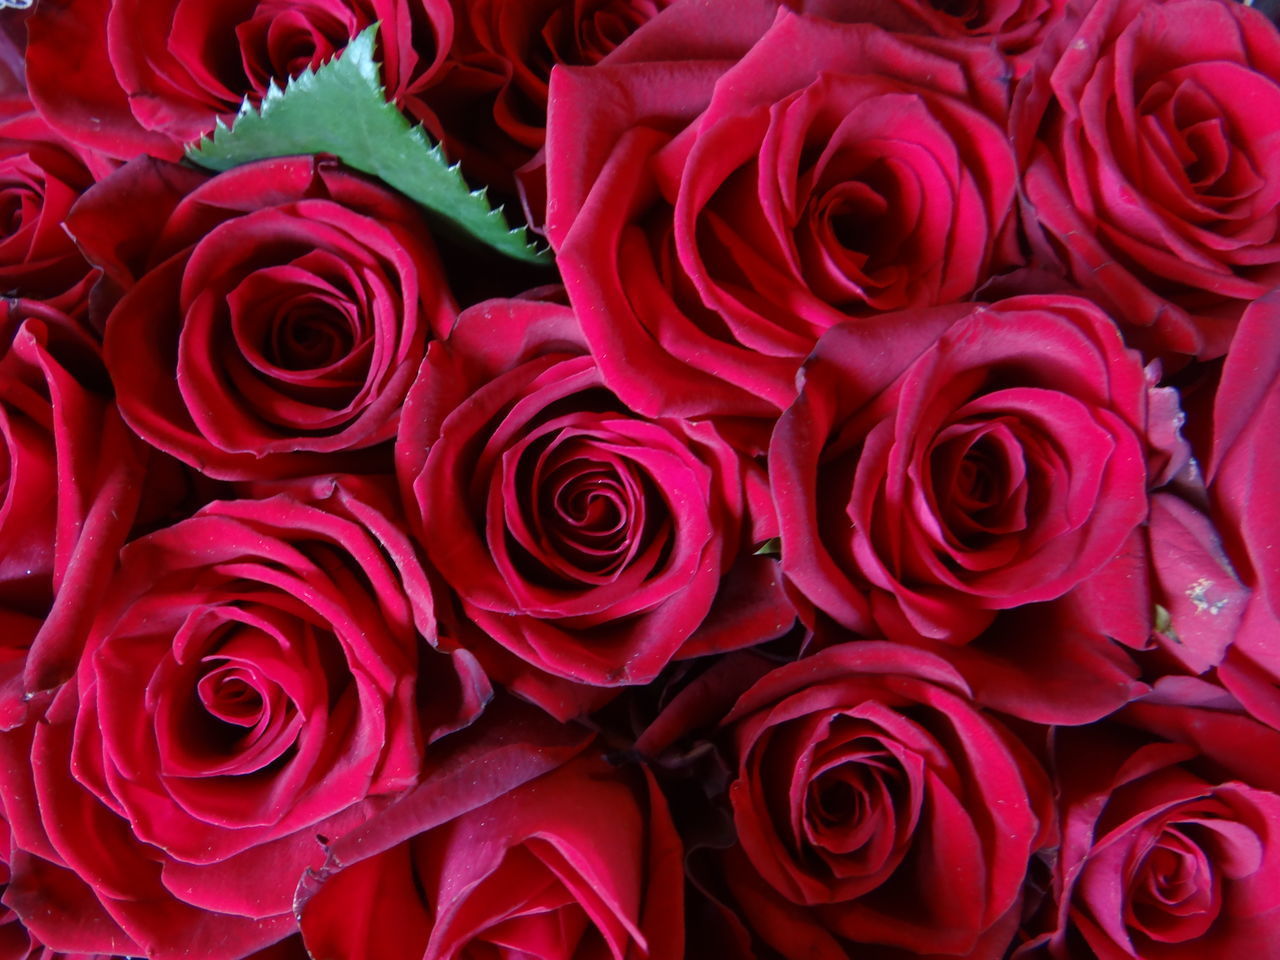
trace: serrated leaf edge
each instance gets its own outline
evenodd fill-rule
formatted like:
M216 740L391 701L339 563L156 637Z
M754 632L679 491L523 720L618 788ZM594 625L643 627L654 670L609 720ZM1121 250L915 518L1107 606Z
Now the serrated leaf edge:
M223 148L226 138L234 135L242 119L255 114L265 122L277 103L296 89L304 92L314 86L317 71L333 65L346 56L356 57L355 66L381 101L380 109L392 111L403 122L410 139L423 148L424 155L450 175L462 189L461 194L485 204L484 217L501 221L507 228L507 235L524 250L526 259L536 262L547 262L551 251L530 239L526 225L511 225L505 215L505 204L490 206L487 200L488 185L472 189L463 176L460 161L449 164L440 143L432 139L421 124L411 124L387 98L385 88L381 82L379 64L374 58L374 45L379 23L375 22L358 34L341 50L315 68L309 66L287 80L283 89L274 78L270 80L265 94L256 106L248 95L243 99L229 126L220 116L215 117L214 130L186 147L184 152L189 161L206 169L223 170L273 156L283 156L288 154L263 155L220 168L202 162L201 152L209 145ZM425 209L449 220L468 233L465 226L441 210L436 210L418 198L405 194ZM510 251L498 247L481 237L470 234L474 240L510 256ZM395 187L376 173L361 170L389 185ZM341 154L335 151L318 150L314 153L330 153L342 160Z

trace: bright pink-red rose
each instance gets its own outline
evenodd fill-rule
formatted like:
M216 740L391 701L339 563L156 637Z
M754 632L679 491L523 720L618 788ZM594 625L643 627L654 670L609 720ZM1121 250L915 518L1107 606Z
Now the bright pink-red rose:
M266 479L343 469L378 470L380 462L362 451L393 439L403 401L430 339L449 331L457 311L419 208L368 178L345 171L329 160L307 157L259 161L213 177L145 157L132 162L88 192L69 217L69 227L91 260L105 271L104 285L123 291L105 319L105 358L124 418L142 439L215 478Z
M1280 748L1280 735L1234 710L1208 708L1195 702L1165 703L1138 704L1121 715L1150 733L1114 724L1058 731L1056 766L1063 832L1052 884L1047 930L1016 954L1019 959L1196 960L1209 957L1274 956L1280 947L1280 903L1274 894L1280 882L1280 798L1274 760Z
M1224 353L1244 306L1280 283L1280 155L1273 145L1280 139L1280 32L1263 14L1227 0L1101 0L1076 6L1046 40L1039 62L1017 88L1011 130L1023 164L1028 229L1042 261L1059 264L1074 282L1107 304L1138 345L1151 350L1216 358Z
M305 69L329 60L368 25L380 23L378 53L385 89L398 100L427 83L451 41L452 17L447 0L255 0L222 4L204 0L54 0L40 3L28 24L27 81L37 107L53 126L70 139L124 160L142 153L173 160L180 159L183 145L213 130L216 118L233 116L245 98L260 100L272 82L280 84Z
M768 460L782 538L783 573L821 610L849 630L901 640L919 636L960 644L979 634L1000 610L1059 597L1108 562L1147 513L1147 386L1137 353L1126 349L1112 320L1086 300L1056 296L1025 296L988 306L957 305L839 326L823 338L804 368L801 394L776 425Z
M318 886L312 881L300 915L303 937L313 957L380 957L397 960L458 960L483 957L549 960L674 960L684 955L682 850L661 792L647 770L612 767L593 750L541 776L518 784L485 803L467 803L431 790L396 811L421 828L390 845L378 820L348 839ZM509 772L501 758L485 758L485 780L502 780ZM461 799L474 792L475 779L458 791ZM367 845L381 851L367 859Z
M88 625L134 517L145 453L128 431L110 400L97 346L69 318L44 304L7 300L0 303L0 729L14 726L25 715L24 698L65 681L74 671Z
M781 956L837 960L875 953L875 945L927 957L1001 958L1019 922L1029 861L1055 836L1046 776L1010 731L972 704L963 680L945 661L919 650L878 642L845 643L769 672L740 698L725 722L736 756L736 775L729 792L739 845L727 855L724 880L744 924Z
M55 695L41 721L4 736L0 792L22 860L11 863L10 902L39 939L56 950L173 957L239 958L293 931L292 893L304 870L324 860L316 837L340 835L418 781L424 745L472 720L489 690L467 654L442 655L427 648L435 633L427 581L397 516L394 495L368 480L317 480L268 499L214 502L194 517L130 543L93 623L78 671Z
M781 634L795 619L772 558L752 555L753 546L773 534L764 473L709 422L643 418L628 410L605 385L571 310L558 304L519 300L485 302L465 310L448 340L433 343L406 405L397 446L398 474L417 534L434 567L462 601L458 641L474 650L492 676L564 719L605 694L599 688L648 683L673 659L749 645Z
M964 299L991 275L1019 258L1013 242L1014 160L1005 131L1008 92L1005 61L986 43L892 32L868 23L844 24L794 13L766 0L736 4L730 23L716 7L692 0L665 9L599 65L554 72L546 152L548 191L547 229L573 305L609 384L630 406L646 414L773 416L794 397L796 369L822 332L846 318Z

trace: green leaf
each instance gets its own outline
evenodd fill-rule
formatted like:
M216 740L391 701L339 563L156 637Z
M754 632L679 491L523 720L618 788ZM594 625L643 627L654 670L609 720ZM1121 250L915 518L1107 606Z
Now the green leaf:
M272 83L257 110L246 99L230 129L219 120L212 136L187 147L186 156L199 166L219 171L264 158L325 153L338 157L345 165L378 178L408 196L458 230L512 258L534 263L549 262L550 252L536 248L524 227L510 228L500 207L491 208L484 188L472 191L463 179L457 164L448 165L439 147L386 100L374 54L376 23L357 35L340 55L313 71L308 68L289 82L284 90Z
M781 537L774 537L765 541L754 551L754 555L780 555L781 551Z

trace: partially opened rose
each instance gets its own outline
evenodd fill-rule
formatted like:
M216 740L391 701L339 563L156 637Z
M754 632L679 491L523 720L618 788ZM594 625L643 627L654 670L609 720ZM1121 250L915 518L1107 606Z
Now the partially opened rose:
M1018 923L1030 857L1051 842L1054 832L1046 775L1009 731L971 703L965 683L946 662L922 651L880 642L843 643L768 673L740 698L724 724L736 758L736 775L729 792L739 845L727 854L723 876L744 925L780 956L841 960L883 947L928 957L1002 958Z
M710 423L638 416L608 390L572 311L558 303L490 300L464 311L449 339L432 344L405 407L396 449L399 479L416 533L433 565L461 601L457 642L474 651L491 675L563 719L608 696L602 689L650 682L672 659L750 645L782 634L795 619L772 558L752 555L752 547L773 534L763 471Z
M46 301L69 313L81 313L94 273L61 225L72 205L95 180L109 171L108 162L89 151L77 150L49 127L24 98L0 102L0 241L0 294Z
M548 182L547 230L571 299L611 389L641 413L773 416L794 397L794 372L822 332L846 318L965 299L989 276L1018 262L1012 231L1015 167L1006 132L1007 64L987 43L898 33L870 23L843 23L794 13L766 0L735 4L732 30L718 10L701 2L675 2L597 66L554 72L546 151ZM886 6L896 27L912 19Z
M425 744L471 721L489 689L465 653L444 656L427 648L435 633L426 578L397 519L394 498L370 481L328 479L260 500L217 501L192 518L130 543L94 622L76 676L56 692L42 720L5 736L0 791L21 859L12 861L13 886L59 891L15 902L23 921L43 942L60 951L234 958L275 942L293 930L292 895L302 872L324 858L316 835L336 836L418 781Z
M1280 793L1272 759L1280 748L1280 735L1235 710L1220 691L1194 681L1187 689L1207 691L1224 710L1193 703L1180 704L1172 686L1158 703L1136 705L1120 715L1137 729L1115 724L1061 731L1055 740L1063 832L1053 883L1050 930L1031 941L1017 957L1177 960L1248 955L1271 956L1280 948L1280 906L1274 894L1280 879Z
M970 640L992 621L995 611L1059 597L1109 561L1147 512L1147 387L1139 357L1125 347L1113 322L1092 303L1068 296L1025 296L988 306L959 305L839 326L823 338L804 368L800 397L780 418L770 446L770 472L782 537L784 573L819 609L850 630L905 639L919 635L956 644Z
M391 960L460 960L485 957L548 960L676 960L684 954L682 850L663 796L646 770L611 767L593 750L558 768L348 867L339 861L301 910L302 935L313 957L382 957ZM362 834L380 845L377 821ZM360 856L358 847L348 842L343 854ZM505 772L498 763L488 776L501 777Z
M1213 358L1224 354L1243 308L1279 283L1280 158L1274 146L1280 133L1280 36L1274 24L1247 4L1212 0L1101 0L1074 6L1047 39L1039 61L1016 90L1011 132L1019 149L1031 239L1043 261L1058 263L1074 282L1108 305L1136 343L1147 349Z
M321 157L262 160L213 176L142 157L86 193L69 218L68 227L113 288L124 291L105 320L105 355L123 417L144 440L213 477L267 479L347 468L378 469L371 457L348 454L392 440L402 403L430 339L448 332L457 310L420 210L398 193Z
M273 83L281 85L306 67L315 68L343 49L351 38L376 21L380 24L379 60L389 95L398 100L428 81L450 43L452 16L448 0L352 0L325 4L300 0L252 0L248 3L222 4L200 0L70 0L40 4L29 23L26 79L40 112L68 138L124 160L143 152L177 161L184 144L212 131L216 118L232 116L246 97L258 102Z

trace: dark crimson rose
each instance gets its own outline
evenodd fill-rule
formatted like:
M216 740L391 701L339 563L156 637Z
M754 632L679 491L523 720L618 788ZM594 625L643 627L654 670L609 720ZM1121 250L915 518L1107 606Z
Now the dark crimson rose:
M105 320L105 356L123 416L141 438L211 476L232 479L262 479L349 467L369 470L369 457L349 454L393 439L400 408L430 338L449 331L457 311L419 209L399 195L328 161L308 157L264 160L210 178L193 170L145 158L132 162L88 192L69 217L69 227L86 253L123 293Z
M1011 129L1023 163L1028 228L1042 261L1060 264L1071 280L1102 300L1142 348L1211 358L1223 355L1245 305L1280 284L1280 157L1271 145L1280 134L1280 34L1267 18L1243 4L1218 0L1102 0L1076 6L1046 40L1039 61L1017 88Z
M1212 448L1205 472L1213 505L1231 563L1244 585L1252 589L1228 663L1218 672L1223 681L1254 715L1280 729L1280 545L1280 509L1275 492L1280 488L1280 333L1280 297L1273 293L1246 308L1225 361L1212 412ZM1222 577L1201 587L1201 600L1216 606L1232 580ZM1233 622L1242 617L1236 601L1227 612Z
M430 826L389 846L377 820L356 835L383 850L373 857L350 842L300 912L302 935L313 957L383 957L396 960L461 960L471 958L558 960L640 960L683 957L683 853L663 797L647 770L611 766L590 750L554 770L442 821L435 810L420 802L414 812ZM484 765L486 779L505 776L502 762Z
M74 671L86 629L134 516L143 469L143 450L130 434L107 395L97 346L69 318L43 303L0 300L0 729L14 726L25 714L24 698L62 682Z
M1015 70L1020 75L1034 58L1047 30L1063 16L1067 0L890 0L907 15L917 19L931 31L941 36L968 37L992 41L1006 56L1012 57ZM833 19L849 22L885 17L880 0L782 0L790 7Z
M1147 513L1147 386L1137 354L1125 348L1111 319L1086 300L1057 296L1023 296L989 306L960 305L841 325L824 337L805 366L800 396L779 420L770 448L770 474L780 522L783 572L818 608L848 629L906 640L918 636L960 644L981 633L999 610L1059 597L1108 562Z
M481 183L511 191L513 173L537 152L545 138L549 76L557 64L593 64L601 59L671 0L453 0L454 36L435 82L406 106L439 131L449 156L461 161L469 176Z
M425 647L436 636L426 577L400 524L392 494L369 479L327 479L297 485L292 494L212 503L194 517L130 543L93 623L78 671L54 696L42 721L13 732L0 743L6 765L0 789L22 862L11 862L14 908L39 939L56 950L170 957L239 958L293 931L292 894L303 871L324 859L315 837L340 835L418 781L424 744L471 721L487 696L488 687L465 652L446 657Z
M1019 921L1029 860L1055 837L1047 778L1014 735L972 703L963 680L945 661L923 651L881 642L843 643L769 672L738 700L725 722L736 756L736 777L728 790L739 843L726 856L724 878L743 923L780 956L833 960L874 954L873 944L927 957L1003 958Z
M866 23L845 24L792 13L767 0L735 4L733 24L701 0L682 0L661 13L595 67L555 71L546 152L548 179L547 229L573 305L611 389L642 414L774 416L794 398L796 369L822 332L845 318L964 299L992 274L1017 260L1011 220L1016 173L1006 131L1006 63L988 44L897 33Z
M1016 954L1017 958L1190 960L1208 957L1273 956L1280 947L1280 903L1274 893L1280 883L1280 798L1274 760L1280 748L1280 735L1235 711L1214 709L1168 697L1127 709L1121 716L1159 736L1111 724L1059 730L1056 750L1062 827L1047 930Z
M459 641L473 649L491 675L563 719L605 694L585 688L648 683L673 659L750 645L782 634L795 619L772 558L751 555L753 545L773 535L764 473L708 422L639 418L608 391L571 310L556 303L490 300L464 311L449 340L433 343L406 404L397 445L397 474L418 535L432 563L462 601Z
M58 0L40 3L28 23L27 80L32 98L43 116L67 138L123 160L142 153L173 160L181 158L183 145L213 130L216 118L233 116L246 96L256 103L273 82L282 85L290 77L333 57L350 39L374 22L380 23L378 53L383 83L391 99L400 100L429 81L451 39L452 15L447 0L238 0L232 4L193 0Z
M104 159L69 146L23 99L0 102L0 294L47 301L64 311L77 312L82 306L94 273L61 225L74 202L99 177L110 171Z

